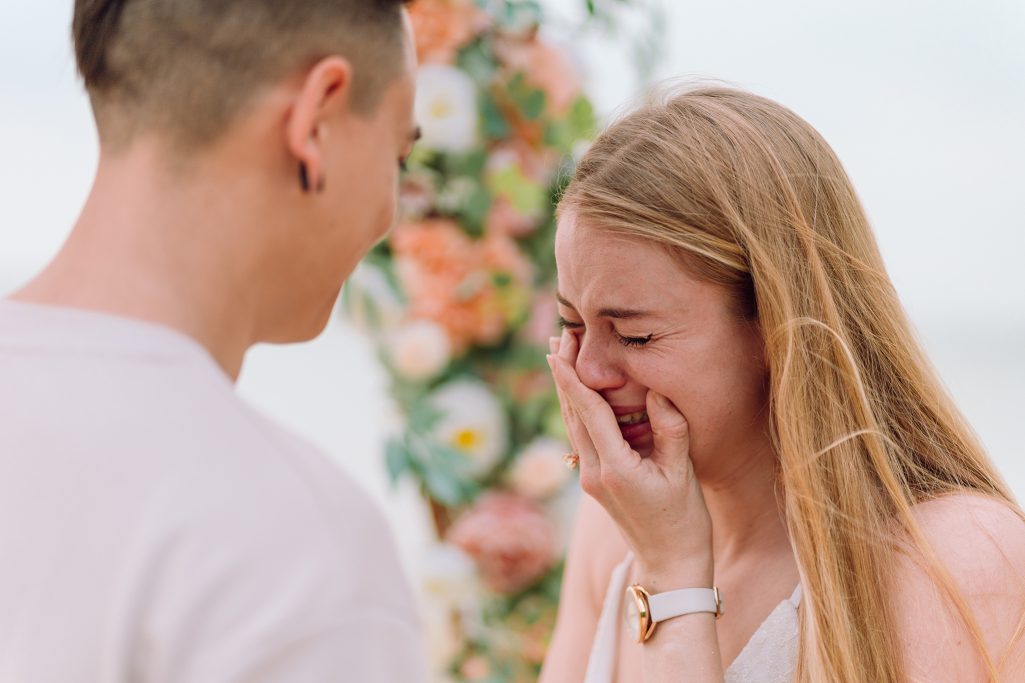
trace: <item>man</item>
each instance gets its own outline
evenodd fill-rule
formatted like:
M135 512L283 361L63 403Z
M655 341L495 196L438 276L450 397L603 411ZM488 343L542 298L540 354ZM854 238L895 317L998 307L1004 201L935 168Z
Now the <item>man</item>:
M0 306L0 681L4 683L203 683L420 681L425 675L413 601L384 521L362 492L309 446L271 424L236 398L232 389L247 349L255 343L306 341L324 329L345 276L393 223L398 167L414 141L412 116L414 53L408 20L400 0L76 0L73 27L77 60L95 113L100 139L100 160L92 192L66 245L42 273Z

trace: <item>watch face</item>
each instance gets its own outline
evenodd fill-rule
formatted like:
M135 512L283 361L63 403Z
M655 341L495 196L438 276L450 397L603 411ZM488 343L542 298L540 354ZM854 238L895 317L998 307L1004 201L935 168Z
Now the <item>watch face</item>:
M624 614L626 621L628 633L633 640L640 641L643 626L641 625L644 618L641 611L643 606L640 603L640 597L637 593L634 587L630 586L625 592L624 601Z

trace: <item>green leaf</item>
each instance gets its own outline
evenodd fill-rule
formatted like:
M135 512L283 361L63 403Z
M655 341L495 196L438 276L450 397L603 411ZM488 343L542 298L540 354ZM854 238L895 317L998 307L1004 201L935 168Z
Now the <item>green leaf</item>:
M410 454L401 438L395 438L388 441L385 452L387 468L391 485L395 486L403 475L410 470L411 464Z
M498 68L498 63L493 52L483 38L478 38L462 48L457 56L456 62L457 66L472 77L479 86L485 86L493 80Z
M424 434L429 433L443 416L442 412L438 410L425 399L422 398L418 399L414 399L408 409L408 427L411 432L419 434Z
M540 212L548 206L549 200L546 188L526 176L518 166L511 164L489 175L487 182L489 188L494 194L502 196L510 202L516 211L526 214L532 214Z
M527 76L523 71L519 71L507 82L507 94L515 105L528 120L537 120L544 114L547 103L547 97L543 90L536 88L527 81Z
M546 109L547 97L543 91L539 90L532 90L524 95L520 103L521 108L525 116L530 120L535 120L539 119Z
M456 177L474 180L482 174L487 161L487 151L483 149L478 149L464 154L452 154L446 155L442 163L443 173L449 183Z
M502 140L510 136L512 131L511 127L505 117L496 99L492 94L485 92L480 99L480 104L483 134L488 138L494 140Z
M464 230L472 236L479 237L484 234L486 220L492 205L492 195L484 185L476 184L472 193L461 208L462 226Z
M577 142L592 140L596 133L597 125L592 105L586 97L580 96L572 104L565 117L550 123L546 128L544 134L545 143L557 149L566 154L573 152Z
M467 457L462 453L430 439L416 439L415 446L421 458L424 483L432 497L450 507L455 507L469 503L480 493L480 486L467 475L468 462Z
M586 96L578 96L571 105L567 119L570 123L572 135L576 141L590 139L596 134L597 122L592 103Z
M423 482L432 498L449 507L456 507L463 503L464 499L463 491L458 481L448 473L437 469L428 467L424 472Z
M504 272L494 272L491 277L493 285L497 288L502 289L508 287L514 282L511 274Z
M414 145L406 162L408 168L419 168L417 167L430 168L434 164L439 154L435 151L423 145Z

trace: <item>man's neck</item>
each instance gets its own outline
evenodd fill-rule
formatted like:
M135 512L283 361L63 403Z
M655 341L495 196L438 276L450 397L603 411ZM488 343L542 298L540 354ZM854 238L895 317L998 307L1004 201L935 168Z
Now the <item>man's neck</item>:
M244 290L245 244L227 254L217 252L228 247L223 239L218 240L217 216L231 215L223 197L193 185L184 190L146 173L147 165L132 159L101 162L94 185L81 215L63 249L39 275L10 298L19 301L88 309L139 319L173 328L195 339L208 350L229 377L237 379L246 350L253 342L255 322L250 292Z

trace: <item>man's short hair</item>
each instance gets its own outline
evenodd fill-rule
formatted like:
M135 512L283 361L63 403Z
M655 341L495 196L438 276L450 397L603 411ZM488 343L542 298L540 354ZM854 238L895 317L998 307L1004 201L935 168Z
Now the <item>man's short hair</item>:
M75 0L73 32L77 62L96 115L101 141L106 145L124 145L141 131L164 133L180 145L198 147L215 140L245 108L261 88L334 53L349 59L354 71L352 103L357 110L367 114L376 107L387 84L400 73L404 62L402 0Z

